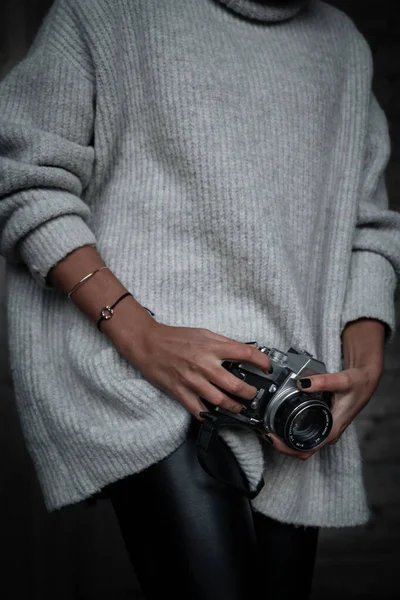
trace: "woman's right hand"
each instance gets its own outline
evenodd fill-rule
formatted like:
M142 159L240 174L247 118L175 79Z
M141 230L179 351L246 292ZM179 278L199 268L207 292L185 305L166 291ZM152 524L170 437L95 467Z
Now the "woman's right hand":
M265 372L270 371L270 361L267 355L259 351L257 347L245 344L215 333L207 329L164 325L152 319L135 339L126 339L119 345L118 350L133 366L137 368L150 383L177 399L187 410L200 420L199 412L208 410L200 400L200 396L214 405L236 413L240 412L243 405L229 397L224 391L244 399L252 400L257 392L257 388L244 382L220 365L225 360L251 363Z
M201 411L206 410L199 397L233 412L240 412L242 405L228 396L224 391L240 398L252 400L257 392L256 388L245 383L221 366L221 362L228 360L251 363L268 372L270 368L269 358L255 347L212 332L206 329L171 326L165 325L152 318L144 307L133 296L125 298L119 305L114 317L101 323L101 331L108 336L116 350L131 364L138 369L150 383L177 399L188 411L198 418ZM75 291L72 297L74 303L96 324L99 317L99 309L128 291L109 268L98 273ZM50 270L47 279L51 285L58 286L66 293L86 274L106 265L94 246L86 245L70 253Z

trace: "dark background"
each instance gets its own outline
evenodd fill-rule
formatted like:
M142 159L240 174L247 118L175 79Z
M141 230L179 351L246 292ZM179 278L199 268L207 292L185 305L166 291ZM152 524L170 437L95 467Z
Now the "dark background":
M0 257L0 474L0 527L2 543L0 594L3 599L52 600L125 600L141 597L113 512L107 501L101 501L91 509L76 505L47 515L33 469L22 438L15 407L7 353L5 301L4 264ZM371 522L364 527L322 531L316 568L312 600L352 599L356 600L400 598L398 571L400 567L400 406L399 399L400 377L400 338L399 334L388 350L384 375L376 394L356 421L360 438L368 494L373 516ZM375 65L374 90L388 117L392 142L392 157L387 173L387 182L392 209L400 210L400 3L395 0L337 0L330 2L350 15L370 43ZM0 0L0 78L24 55L52 0ZM400 318L400 298L397 302L397 312Z

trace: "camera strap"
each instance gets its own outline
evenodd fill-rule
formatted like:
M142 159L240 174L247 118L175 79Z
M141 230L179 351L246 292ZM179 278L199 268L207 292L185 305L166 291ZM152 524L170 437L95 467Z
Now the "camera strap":
M239 485L231 481L222 474L213 472L211 465L214 461L210 459L215 441L219 429L226 427L245 427L254 432L254 429L248 425L245 419L238 414L233 418L227 414L206 412L201 412L200 416L206 420L200 425L196 443L198 459L200 464L207 474L214 478L219 480L241 492L241 494L250 499L254 499L259 494L265 483L262 477L255 490L250 490L249 486Z

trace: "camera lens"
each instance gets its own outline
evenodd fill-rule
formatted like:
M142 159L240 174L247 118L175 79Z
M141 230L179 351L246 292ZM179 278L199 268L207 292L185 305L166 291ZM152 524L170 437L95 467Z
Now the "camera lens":
M329 402L326 396L319 393L313 394L297 393L284 401L278 410L275 417L275 431L285 442L288 446L298 450L310 450L319 446L328 436L332 427L332 415L329 406Z
M319 434L322 425L321 420L321 411L319 407L311 407L304 410L297 415L293 420L292 429L292 433L299 442L308 442L313 438Z

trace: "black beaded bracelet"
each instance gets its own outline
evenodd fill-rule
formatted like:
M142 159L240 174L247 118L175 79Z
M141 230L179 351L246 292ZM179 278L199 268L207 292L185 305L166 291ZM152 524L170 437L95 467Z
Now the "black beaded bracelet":
M101 316L97 323L97 327L101 332L100 325L102 321L111 319L114 312L114 309L117 304L126 297L128 296L132 296L131 292L126 292L115 301L113 305L109 306L109 305L105 306L101 311ZM142 307L146 310L154 317L154 313L145 307Z

